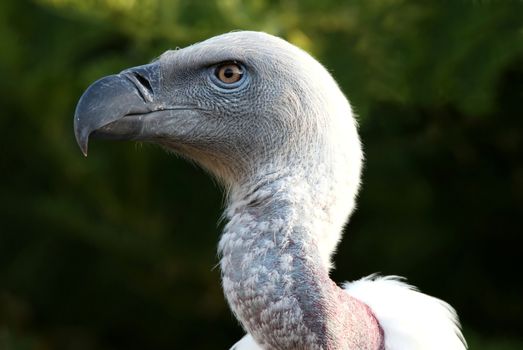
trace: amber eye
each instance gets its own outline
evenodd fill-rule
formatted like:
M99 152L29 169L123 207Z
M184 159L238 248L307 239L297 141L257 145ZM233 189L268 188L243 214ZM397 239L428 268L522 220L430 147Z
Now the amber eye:
M235 63L227 63L221 65L217 67L215 71L215 75L222 83L227 84L233 84L241 80L243 76L244 72L241 66Z

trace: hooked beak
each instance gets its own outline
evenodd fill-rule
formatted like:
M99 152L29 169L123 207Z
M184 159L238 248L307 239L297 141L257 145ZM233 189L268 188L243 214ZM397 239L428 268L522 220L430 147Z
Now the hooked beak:
M153 130L144 124L150 123L151 113L175 109L166 107L159 103L158 95L160 83L160 66L158 62L129 69L119 74L105 77L93 83L82 95L76 107L74 118L74 130L77 142L83 154L87 156L89 138L93 137L117 140L144 140L148 138Z

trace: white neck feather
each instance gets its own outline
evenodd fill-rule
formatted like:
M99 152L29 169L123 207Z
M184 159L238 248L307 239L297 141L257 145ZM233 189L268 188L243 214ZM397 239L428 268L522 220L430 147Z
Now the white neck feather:
M250 335L234 346L234 350L287 349L339 349L430 350L435 349L466 350L466 343L460 331L455 311L447 303L419 292L396 277L370 277L346 284L343 292L328 278L330 251L321 245L325 236L338 236L341 223L331 221L325 200L333 195L329 187L319 183L313 192L309 180L274 173L261 181L245 187L244 192L233 192L226 216L230 220L220 241L221 264L225 294L233 312Z
M403 278L396 276L383 276L372 275L344 285L347 293L362 301L370 307L378 320L384 332L385 338L385 350L467 350L467 344L461 332L457 315L454 309L444 301L419 292L416 288L405 283Z
M254 192L249 193L242 199L233 200L227 211L228 222L218 248L222 256L221 263L224 291L231 308L246 330L266 349L344 349L379 350L382 342L382 335L376 320L366 305L349 296L331 281L328 275L329 265L321 254L319 232L340 229L327 219L329 213L313 208L324 202L312 197L308 181L286 175L254 187Z

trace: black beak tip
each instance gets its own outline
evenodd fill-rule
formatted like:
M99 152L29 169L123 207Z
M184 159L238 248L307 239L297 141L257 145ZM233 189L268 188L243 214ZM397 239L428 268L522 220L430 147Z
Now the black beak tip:
M81 150L82 153L86 158L88 154L88 148L89 136L90 132L89 129L85 128L81 128L79 125L79 119L76 115L74 121L75 121L74 126L75 136L77 143Z
M79 99L74 115L74 131L77 142L83 154L87 157L89 137L125 140L133 139L141 130L141 122L125 122L114 124L128 115L146 113L151 111L149 104L154 94L153 88L158 85L159 63L152 64L133 68L123 73L104 77L96 81L87 88Z
M88 144L86 141L85 144L81 145L80 146L82 153L86 158L88 155Z

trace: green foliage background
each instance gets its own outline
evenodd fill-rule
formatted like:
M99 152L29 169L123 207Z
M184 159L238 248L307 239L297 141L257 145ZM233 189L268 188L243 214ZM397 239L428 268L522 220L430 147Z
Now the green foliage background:
M523 350L523 289L521 280L523 184L523 146L521 104L523 100L523 1L410 0L287 1L77 0L4 1L0 1L0 181L0 346L1 350L182 349L226 349L243 334L227 307L221 292L215 249L220 229L217 223L222 205L221 192L202 171L147 144L93 142L89 158L84 159L74 141L71 118L78 98L90 83L102 76L148 62L168 48L181 47L219 33L239 29L263 30L283 37L311 52L331 70L358 112L367 159L359 205L338 251L333 278L340 283L374 272L403 275L426 292L449 301L459 311L471 349Z

